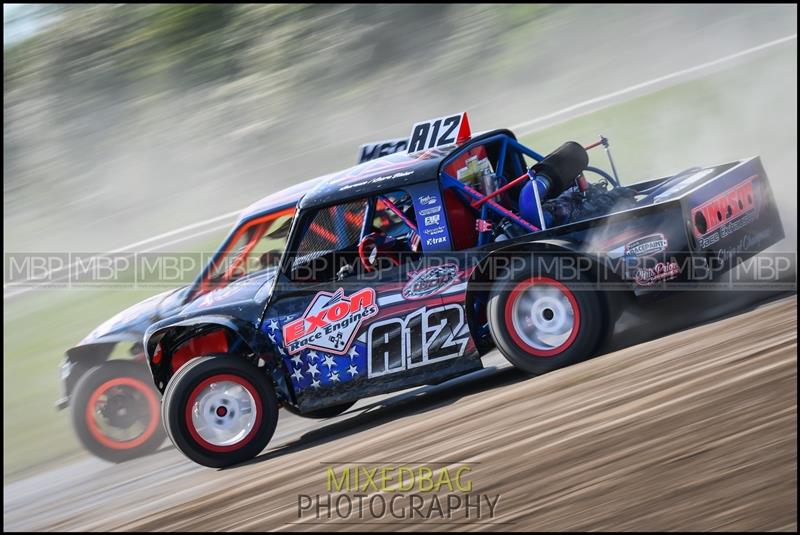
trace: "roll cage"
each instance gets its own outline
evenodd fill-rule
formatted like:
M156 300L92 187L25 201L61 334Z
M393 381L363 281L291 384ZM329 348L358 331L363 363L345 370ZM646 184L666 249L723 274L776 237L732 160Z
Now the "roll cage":
M544 155L520 143L509 130L498 130L476 136L448 152L441 158L434 181L438 182L440 193L445 189L453 189L474 210L478 212L480 220L488 221L491 215L507 219L524 234L535 233L546 229L540 228L519 216L513 209L502 205L497 201L500 195L521 185L532 178L524 156L538 163L545 159ZM466 153L478 146L486 146L489 157L492 161L498 186L493 192L485 194L459 180L447 171L448 167ZM368 233L375 209L376 200L384 201L388 209L403 219L408 219L386 196L386 189L381 192L369 195L359 194L352 197L342 197L328 204L307 209L312 213L359 199L369 198L361 225L359 239L363 239ZM290 267L296 259L296 248L299 242L298 235L308 231L309 215L301 214L293 223L287 248L280 265L280 272L286 276L290 276ZM594 166L588 166L585 170L599 175L613 187L619 187L619 182L610 153L608 140L602 136L598 141L583 148L588 150L600 146L605 147L614 175ZM490 225L478 231L477 247L488 244L492 234ZM415 222L405 221L412 230L418 230ZM407 188L398 185L398 190Z
M439 179L442 186L446 188L452 188L460 192L469 200L472 207L480 210L480 220L487 220L490 213L507 218L515 225L524 231L531 233L543 230L525 220L493 199L531 178L523 156L527 156L536 162L541 162L545 156L523 145L507 130L480 135L459 147L444 158L440 166ZM494 155L496 162L494 172L498 181L496 190L488 194L484 194L463 183L446 171L450 164L478 145L489 146L496 143L493 151L489 151L490 158ZM596 167L590 166L585 169L599 175L616 188L620 185L614 169L614 176ZM602 145L606 149L612 169L614 165L609 150L609 144L607 138L601 136L600 140L584 148L588 150ZM485 245L492 234L489 229L479 231L478 246ZM508 178L509 171L517 178ZM541 211L541 203L537 197L538 207Z

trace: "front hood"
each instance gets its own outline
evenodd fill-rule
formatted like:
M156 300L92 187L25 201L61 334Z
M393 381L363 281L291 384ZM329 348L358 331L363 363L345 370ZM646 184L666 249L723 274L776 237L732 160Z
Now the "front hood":
M234 311L248 309L255 305L259 306L265 303L271 292L277 270L273 268L259 272L232 282L224 287L205 293L190 303L181 311L180 316L185 317L212 312L216 313L229 311L234 315L239 315Z
M180 288L166 291L146 299L124 310L98 326L79 342L75 347L104 342L118 342L124 340L137 340L141 338L148 326L160 319L178 307L181 301L181 296L188 288Z

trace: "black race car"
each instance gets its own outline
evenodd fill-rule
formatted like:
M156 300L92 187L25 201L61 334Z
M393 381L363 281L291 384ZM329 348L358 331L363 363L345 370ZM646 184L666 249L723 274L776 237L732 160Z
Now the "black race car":
M465 113L415 124L404 151L369 159L370 151L362 151L363 164L324 177L301 199L278 270L250 271L225 289L210 292L205 300L147 328L144 351L157 389L163 393L162 416L172 442L191 459L206 466L225 466L254 457L266 446L275 429L279 405L302 415L331 416L343 412L360 398L425 384L437 383L481 368L481 355L494 346L516 367L537 375L580 361L594 354L604 336L612 331L621 303L673 289L720 282L733 266L782 239L783 230L767 178L758 158L749 158L622 186L614 174L589 165L587 149L608 145L604 139L587 147L569 141L547 156L523 146L508 129L471 135Z

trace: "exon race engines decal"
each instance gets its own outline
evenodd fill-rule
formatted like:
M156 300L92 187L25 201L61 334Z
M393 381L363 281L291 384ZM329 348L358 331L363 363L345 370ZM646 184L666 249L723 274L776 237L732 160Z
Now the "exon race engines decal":
M282 326L284 342L290 354L295 354L305 349L317 349L339 355L346 354L363 321L376 315L379 309L377 305L375 292L371 287L360 290L347 297L341 288L334 293L322 292L317 293L301 317Z
M701 248L707 248L721 239L746 226L756 219L758 206L754 184L756 176L754 175L698 206L692 209L691 216L694 234Z
M455 304L450 304L432 308L421 308L404 317L396 317L372 323L369 327L367 335L368 361L368 377L375 377L462 356L469 340L469 334L465 321L463 306Z

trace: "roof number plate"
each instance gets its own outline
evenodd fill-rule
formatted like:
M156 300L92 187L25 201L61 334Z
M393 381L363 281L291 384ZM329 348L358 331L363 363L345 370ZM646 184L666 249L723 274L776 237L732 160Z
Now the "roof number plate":
M470 138L470 129L467 114L464 112L459 114L443 117L416 123L413 127L409 137L408 152L411 153L443 146L460 144Z

